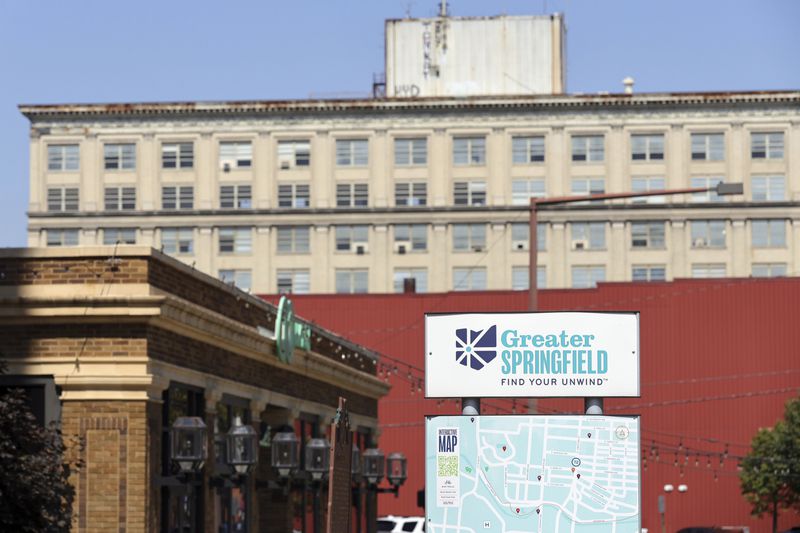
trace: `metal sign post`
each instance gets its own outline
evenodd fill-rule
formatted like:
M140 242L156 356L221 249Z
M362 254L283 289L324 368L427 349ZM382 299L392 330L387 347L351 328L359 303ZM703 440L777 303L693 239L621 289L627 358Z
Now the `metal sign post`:
M353 447L353 434L350 427L349 417L346 406L346 399L340 397L336 416L331 426L331 447L328 490L327 512L327 533L337 533L350 531L352 490L351 489L351 467Z

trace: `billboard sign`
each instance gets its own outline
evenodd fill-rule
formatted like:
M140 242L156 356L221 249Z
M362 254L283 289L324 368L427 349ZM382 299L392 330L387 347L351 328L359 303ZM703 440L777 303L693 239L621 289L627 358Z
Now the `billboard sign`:
M559 533L639 533L641 529L640 425L638 416L575 416L514 415L510 416L435 416L426 418L426 489L425 494L426 530L433 533L462 531L497 533L531 531Z
M425 314L425 375L426 397L437 398L480 397L639 397L639 315L635 312L617 313L555 312L551 313L497 313Z

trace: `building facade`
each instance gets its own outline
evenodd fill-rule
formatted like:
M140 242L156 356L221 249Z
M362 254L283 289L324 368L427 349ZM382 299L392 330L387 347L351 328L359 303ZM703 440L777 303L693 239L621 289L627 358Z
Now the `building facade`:
M521 96L253 102L56 105L22 105L20 110L31 122L29 246L86 245L132 243L153 246L200 270L259 293L399 292L404 278L416 278L417 291L522 289L528 286L528 204L531 197L711 186L720 181L744 183L744 196L718 198L714 193L576 205L540 211L538 285L551 288L593 286L597 281L660 280L693 277L789 275L800 268L800 92L775 92Z
M71 480L76 489L73 532L112 531L257 531L261 532L312 531L306 512L311 506L311 495L283 486L270 463L270 444L277 431L294 431L303 447L310 437L324 437L342 396L347 398L355 442L361 448L377 445L377 401L390 387L376 376L377 354L296 317L295 322L310 328L309 346L279 357L275 335L280 323L276 307L146 247L85 247L54 249L2 249L0 253L0 349L9 373L0 376L0 388L24 386L41 422L58 422L68 445L67 460L82 462ZM199 416L208 427L206 467L192 477L179 477L170 458L170 426L181 416ZM258 433L259 461L254 474L238 479L225 459L225 434L238 422L251 425Z

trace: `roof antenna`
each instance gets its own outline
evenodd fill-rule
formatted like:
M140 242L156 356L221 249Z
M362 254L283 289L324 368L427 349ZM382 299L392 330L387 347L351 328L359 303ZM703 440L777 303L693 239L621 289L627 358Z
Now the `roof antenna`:
M443 18L447 17L448 15L447 11L448 5L446 1L447 0L440 0L440 9L439 16Z

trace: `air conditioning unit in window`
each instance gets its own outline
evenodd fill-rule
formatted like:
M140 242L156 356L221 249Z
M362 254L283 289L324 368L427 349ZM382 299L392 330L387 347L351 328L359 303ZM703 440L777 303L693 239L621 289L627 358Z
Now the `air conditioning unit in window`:
M572 240L572 249L575 250L586 250L589 248L589 244L588 240L584 239L580 239L576 240Z
M529 246L527 241L514 241L512 244L512 249L515 250L519 251L528 250Z
M282 160L284 161L280 161L280 169L283 170L289 170L291 167L291 162L287 160Z
M473 245L471 249L475 252L482 252L484 249L483 245Z
M235 168L236 164L234 160L230 160L226 159L220 161L220 167L224 172L228 172L232 169Z
M368 251L368 244L361 242L356 242L351 244L351 251L358 255L365 255Z
M692 244L694 248L704 248L708 246L707 242L705 238L700 237L695 239L694 240Z
M396 253L401 254L405 254L411 251L411 243L408 241L396 241L394 245L394 249Z

